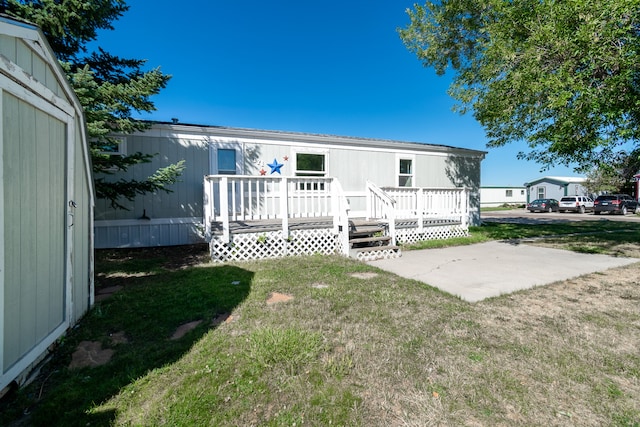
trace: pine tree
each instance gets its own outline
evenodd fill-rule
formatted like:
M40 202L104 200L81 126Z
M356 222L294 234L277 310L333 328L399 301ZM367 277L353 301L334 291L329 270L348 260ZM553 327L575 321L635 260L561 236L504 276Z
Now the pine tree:
M149 128L149 123L132 118L134 112L150 112L156 110L150 98L164 88L171 76L162 73L160 68L144 71L145 61L114 56L100 48L96 51L88 52L88 44L97 39L97 31L104 29L113 30L112 22L118 19L129 8L124 0L4 0L4 6L6 14L30 21L41 28L62 66L84 109L93 165L96 196L110 201L114 208L123 208L122 199L133 200L136 195L150 193L160 190L170 192L168 185L176 182L184 167L183 161L158 170L144 181L120 179L116 181L105 178L116 171L124 171L137 164L150 162L152 155L139 152L123 156L106 154L120 141L112 134L127 134Z

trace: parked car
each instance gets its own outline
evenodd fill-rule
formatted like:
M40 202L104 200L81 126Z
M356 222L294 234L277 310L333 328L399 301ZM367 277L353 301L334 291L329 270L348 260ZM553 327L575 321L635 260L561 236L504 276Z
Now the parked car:
M582 196L565 196L560 199L559 204L559 210L566 212L575 212L584 213L587 211L592 211L594 208L594 201L590 197Z
M527 209L531 212L548 212L559 211L559 204L558 200L554 199L537 199L527 204Z
M611 194L605 195L598 196L594 202L594 214L598 216L601 212L616 213L625 215L629 212L639 213L640 211L637 200L626 194Z

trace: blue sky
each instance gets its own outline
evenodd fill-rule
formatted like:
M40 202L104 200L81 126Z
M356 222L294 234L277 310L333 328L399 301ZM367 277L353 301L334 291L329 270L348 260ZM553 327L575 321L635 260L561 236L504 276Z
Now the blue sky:
M161 67L162 71L173 76L166 89L153 98L158 111L140 118L169 122L174 117L185 123L326 134L440 144L489 151L482 165L482 186L516 186L545 175L577 176L570 168L559 167L541 173L539 164L516 159L516 154L524 147L515 145L487 150L484 131L471 115L462 116L452 111L453 101L446 93L451 76L438 77L432 69L424 68L414 55L404 48L396 29L408 25L407 9L415 0L359 0L311 2L297 0L247 1L220 0L206 1L130 0L130 10L114 23L115 30L100 32L97 44L116 55L147 60L148 68Z

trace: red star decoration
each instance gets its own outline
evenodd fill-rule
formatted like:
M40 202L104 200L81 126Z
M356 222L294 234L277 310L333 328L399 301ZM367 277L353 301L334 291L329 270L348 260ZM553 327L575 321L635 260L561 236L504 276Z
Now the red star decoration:
M261 176L267 175L266 174L266 170L262 169L259 171Z
M289 157L288 159L288 156L285 156L283 157L284 161L288 161Z

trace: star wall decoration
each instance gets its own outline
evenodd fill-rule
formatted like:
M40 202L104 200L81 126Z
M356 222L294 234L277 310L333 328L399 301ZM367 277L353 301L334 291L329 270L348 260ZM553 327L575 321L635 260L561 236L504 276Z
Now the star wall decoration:
M266 170L262 169L259 171L259 172L261 176L267 175L266 174Z
M274 158L273 163L269 164L267 164L271 169L271 174L276 173L281 174L281 173L280 169L285 165L278 162L276 158Z
M288 156L285 156L283 157L284 161L288 161L289 160Z

